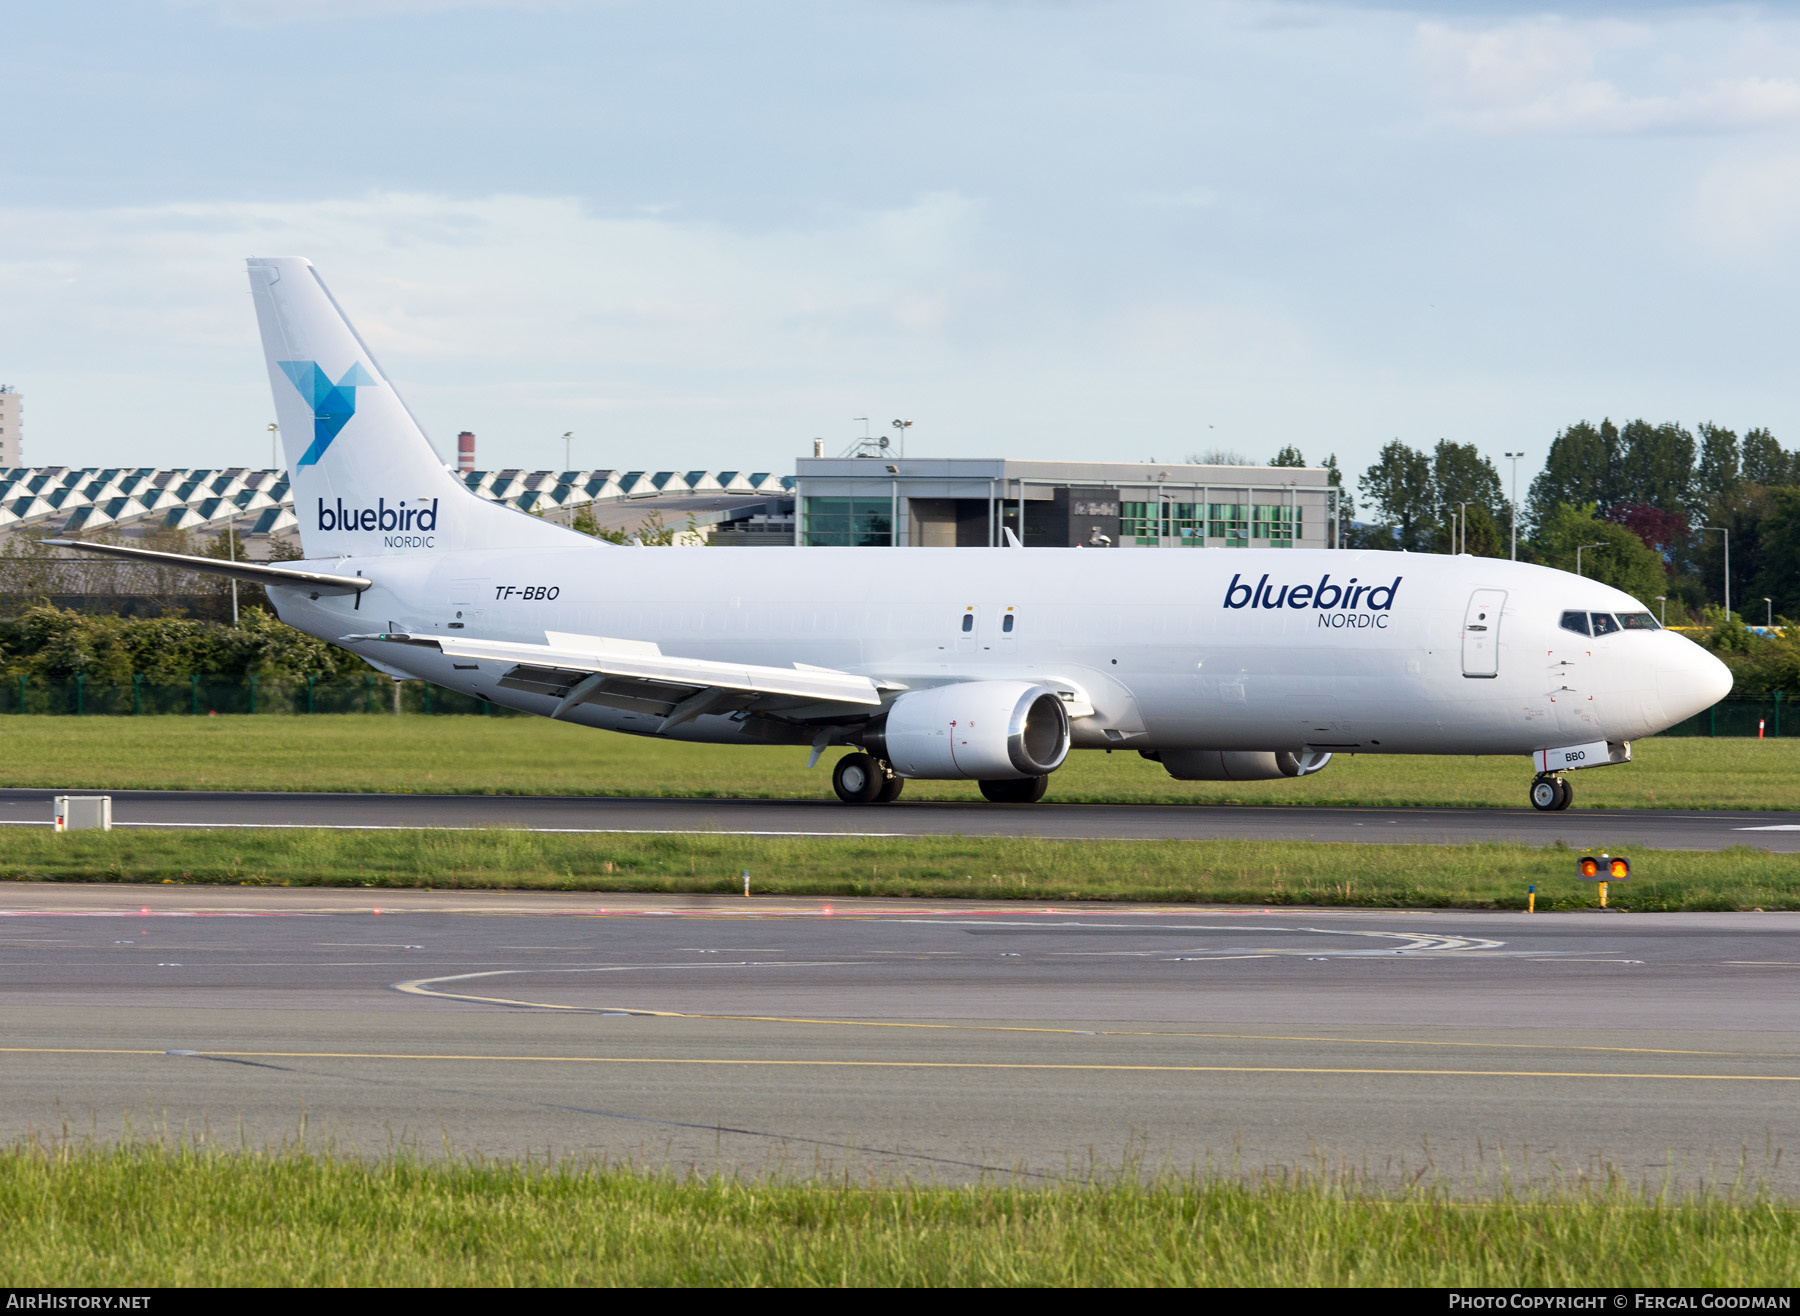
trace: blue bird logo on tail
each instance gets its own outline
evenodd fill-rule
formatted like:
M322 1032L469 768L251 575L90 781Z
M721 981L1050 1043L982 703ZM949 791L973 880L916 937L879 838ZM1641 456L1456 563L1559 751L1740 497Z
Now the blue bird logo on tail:
M335 384L314 361L282 361L277 363L313 411L314 427L312 442L299 462L299 466L316 464L334 439L356 412L355 388L373 386L376 382L357 362Z

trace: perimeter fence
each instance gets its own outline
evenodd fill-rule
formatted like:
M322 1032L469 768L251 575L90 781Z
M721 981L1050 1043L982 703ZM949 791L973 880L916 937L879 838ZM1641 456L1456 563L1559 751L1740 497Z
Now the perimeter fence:
M390 715L401 713L448 715L525 716L472 696L453 692L422 681L396 681L370 673L352 680L321 681L315 678L270 680L253 677L240 681L220 681L193 674L186 683L152 682L139 676L129 682L91 682L80 676L71 681L47 682L20 676L0 681L0 716L11 714L86 716L276 714L347 714Z

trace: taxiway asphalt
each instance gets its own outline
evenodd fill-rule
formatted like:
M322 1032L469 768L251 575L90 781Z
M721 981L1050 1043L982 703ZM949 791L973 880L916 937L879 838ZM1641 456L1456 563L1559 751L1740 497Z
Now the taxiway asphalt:
M1800 1180L1800 914L1514 914L1118 906L16 884L0 889L0 1136L210 1135L229 1143L333 1142L344 1151L596 1157L659 1166L809 1173L818 1167L951 1180L1014 1172L1045 1178L1132 1167L1238 1171L1349 1166L1386 1180L1424 1170L1457 1183L1618 1172L1653 1183L1758 1180L1791 1195Z
M1439 844L1502 840L1541 845L1562 841L1571 847L1717 850L1737 845L1800 853L1800 812L1763 812L1577 809L1553 815L1527 809L1280 807L1056 804L916 803L851 808L833 800L798 801L663 799L556 796L474 796L182 791L112 791L114 825L187 828L292 827L364 828L505 827L572 832L705 832L740 835L1017 836L1051 839L1264 839ZM49 825L55 794L94 792L0 789L0 824Z

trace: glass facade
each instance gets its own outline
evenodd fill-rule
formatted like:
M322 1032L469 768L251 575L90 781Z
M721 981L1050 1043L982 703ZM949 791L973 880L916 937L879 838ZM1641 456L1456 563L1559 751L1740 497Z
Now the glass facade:
M1300 533L1301 509L1283 504L1207 504L1170 502L1126 501L1121 504L1121 539L1142 546L1158 546L1171 539L1181 546L1203 547L1207 539L1222 541L1224 547L1249 547L1253 542L1263 547L1293 547Z
M805 546L885 546L893 543L892 502L889 497L806 497L804 501L802 535Z

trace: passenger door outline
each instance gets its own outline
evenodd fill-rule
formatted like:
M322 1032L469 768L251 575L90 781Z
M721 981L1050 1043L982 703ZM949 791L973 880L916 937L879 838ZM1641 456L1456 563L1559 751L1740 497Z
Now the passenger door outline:
M1462 639L1462 665L1464 677L1474 679L1492 679L1498 676L1498 639L1506 591L1495 589L1476 589L1472 595L1466 611Z

